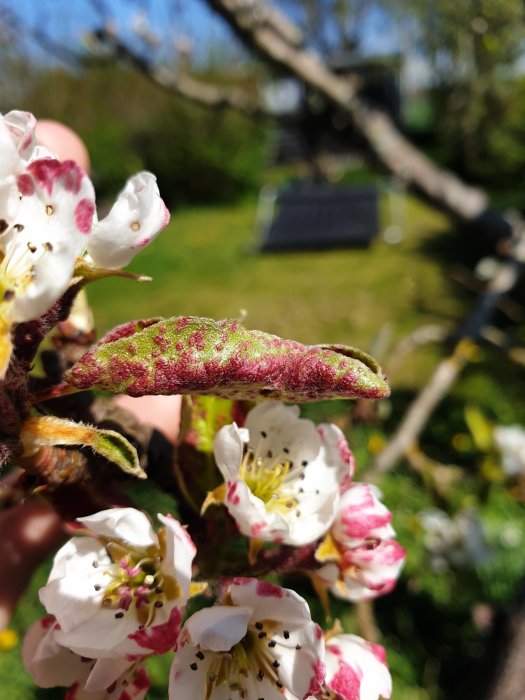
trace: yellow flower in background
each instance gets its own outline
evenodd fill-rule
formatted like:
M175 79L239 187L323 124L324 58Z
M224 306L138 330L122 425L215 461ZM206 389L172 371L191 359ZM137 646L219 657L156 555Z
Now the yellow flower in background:
M19 644L19 638L18 634L15 630L11 629L6 629L1 631L0 632L0 651L8 651L12 649Z

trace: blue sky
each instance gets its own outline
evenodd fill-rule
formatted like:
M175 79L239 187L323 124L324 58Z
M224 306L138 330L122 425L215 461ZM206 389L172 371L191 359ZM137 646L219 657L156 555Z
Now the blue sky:
M150 11L149 20L153 29L165 37L169 46L171 35L166 35L166 27L172 27L177 35L186 35L192 37L194 44L194 55L202 61L206 60L210 46L227 54L233 49L234 44L229 40L230 34L223 21L209 10L204 0L149 0L148 4ZM101 20L90 0L8 0L7 4L25 21L33 26L38 26L46 31L53 39L71 46L79 43L86 28L92 27ZM363 47L366 53L389 53L396 49L396 41L382 13L377 11L369 13L362 33ZM102 4L108 8L109 13L117 22L119 31L129 37L129 28L132 17L143 4L139 0L104 0ZM46 57L39 55L40 61ZM38 49L29 49L40 53Z

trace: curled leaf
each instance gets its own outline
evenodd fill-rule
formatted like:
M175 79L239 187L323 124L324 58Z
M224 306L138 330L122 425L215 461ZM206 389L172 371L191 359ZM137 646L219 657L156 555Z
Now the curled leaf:
M376 362L360 351L344 346L308 346L259 331L247 330L236 320L217 321L196 317L178 317L156 322L134 322L113 330L75 364L65 377L65 381L80 389L96 388L136 396L148 394L211 394L225 398L254 400L268 398L299 402L336 398L382 398L389 395L389 388Z
M37 454L41 448L56 446L88 446L95 452L115 464L124 472L140 478L146 478L146 475L140 466L137 451L129 441L116 431L96 428L91 426L52 416L32 417L24 422L20 436L24 451L23 456L26 460Z

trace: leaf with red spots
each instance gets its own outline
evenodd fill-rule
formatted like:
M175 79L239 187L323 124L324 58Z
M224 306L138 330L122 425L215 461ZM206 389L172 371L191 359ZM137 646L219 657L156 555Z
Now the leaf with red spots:
M268 398L299 402L338 398L382 398L389 395L389 388L376 362L364 353L347 346L308 346L259 331L246 329L236 320L217 321L196 317L177 317L146 325L141 322L126 324L124 337L114 330L74 365L64 378L68 383L80 389L96 388L136 396L148 394L195 394L214 395L226 398L254 400Z

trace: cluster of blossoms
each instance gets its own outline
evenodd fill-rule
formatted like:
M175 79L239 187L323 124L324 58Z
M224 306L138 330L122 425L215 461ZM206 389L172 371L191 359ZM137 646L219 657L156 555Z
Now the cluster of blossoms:
M39 593L47 614L29 629L22 649L25 667L40 687L65 686L68 700L128 700L144 698L149 686L147 658L165 653L173 656L169 682L169 700L300 700L313 699L376 700L391 697L391 681L383 648L352 635L324 632L312 618L307 602L295 592L253 574L293 572L309 575L326 608L330 594L356 603L391 591L403 565L405 550L396 542L390 514L374 486L353 482L354 460L342 431L336 425L314 423L299 417L299 407L275 401L262 401L235 422L222 421L213 439L213 452L223 483L206 493L212 481L197 494L202 516L219 518L229 536L248 538L248 555L232 566L226 557L207 569L204 541L214 526L199 528L192 513L191 531L169 515L159 515L160 529L155 532L147 515L132 507L115 507L76 519L75 534L56 554L48 582ZM73 479L67 448L76 449L88 479L96 480L97 459L116 464L126 473L145 478L137 448L119 432L98 427L105 419L84 418L85 405L70 413L88 422L75 422L41 403L80 390L99 388L132 395L185 393L221 396L229 400L233 420L235 400L281 399L291 401L344 397L381 398L389 390L374 359L344 346L309 346L244 329L236 322L188 318L136 321L117 327L78 360L63 355L59 377L47 375L41 392L28 374L43 335L68 318L73 298L86 282L112 274L124 266L167 225L170 216L159 194L154 176L144 171L130 179L106 218L97 221L93 185L74 161L62 161L35 143L35 118L24 112L11 112L0 119L0 353L0 410L7 416L0 439L0 462L21 466L45 494ZM188 601L199 593L204 607L189 615ZM184 477L175 495L188 497ZM178 444L170 455L182 459ZM97 455L90 464L87 447Z
M57 553L47 585L39 593L48 615L30 629L24 648L25 665L40 686L63 685L70 687L70 698L142 698L149 686L143 660L149 655L174 651L168 696L174 700L237 698L276 700L337 696L351 700L375 700L390 697L391 683L383 648L347 634L323 637L320 627L312 621L306 601L291 590L263 580L236 577L215 581L216 603L184 619L186 605L192 593L202 592L207 583L191 581L196 548L184 526L169 516L158 516L163 527L156 535L144 513L131 508L106 510L78 520L81 531ZM207 497L204 507L222 500L239 528L251 541L313 547L319 566L309 574L337 595L355 601L373 597L392 589L404 559L404 550L395 542L390 513L380 501L375 487L352 482L353 458L342 433L335 425L316 425L299 417L297 407L267 401L249 411L243 429L232 423L217 431L214 456L226 482Z

